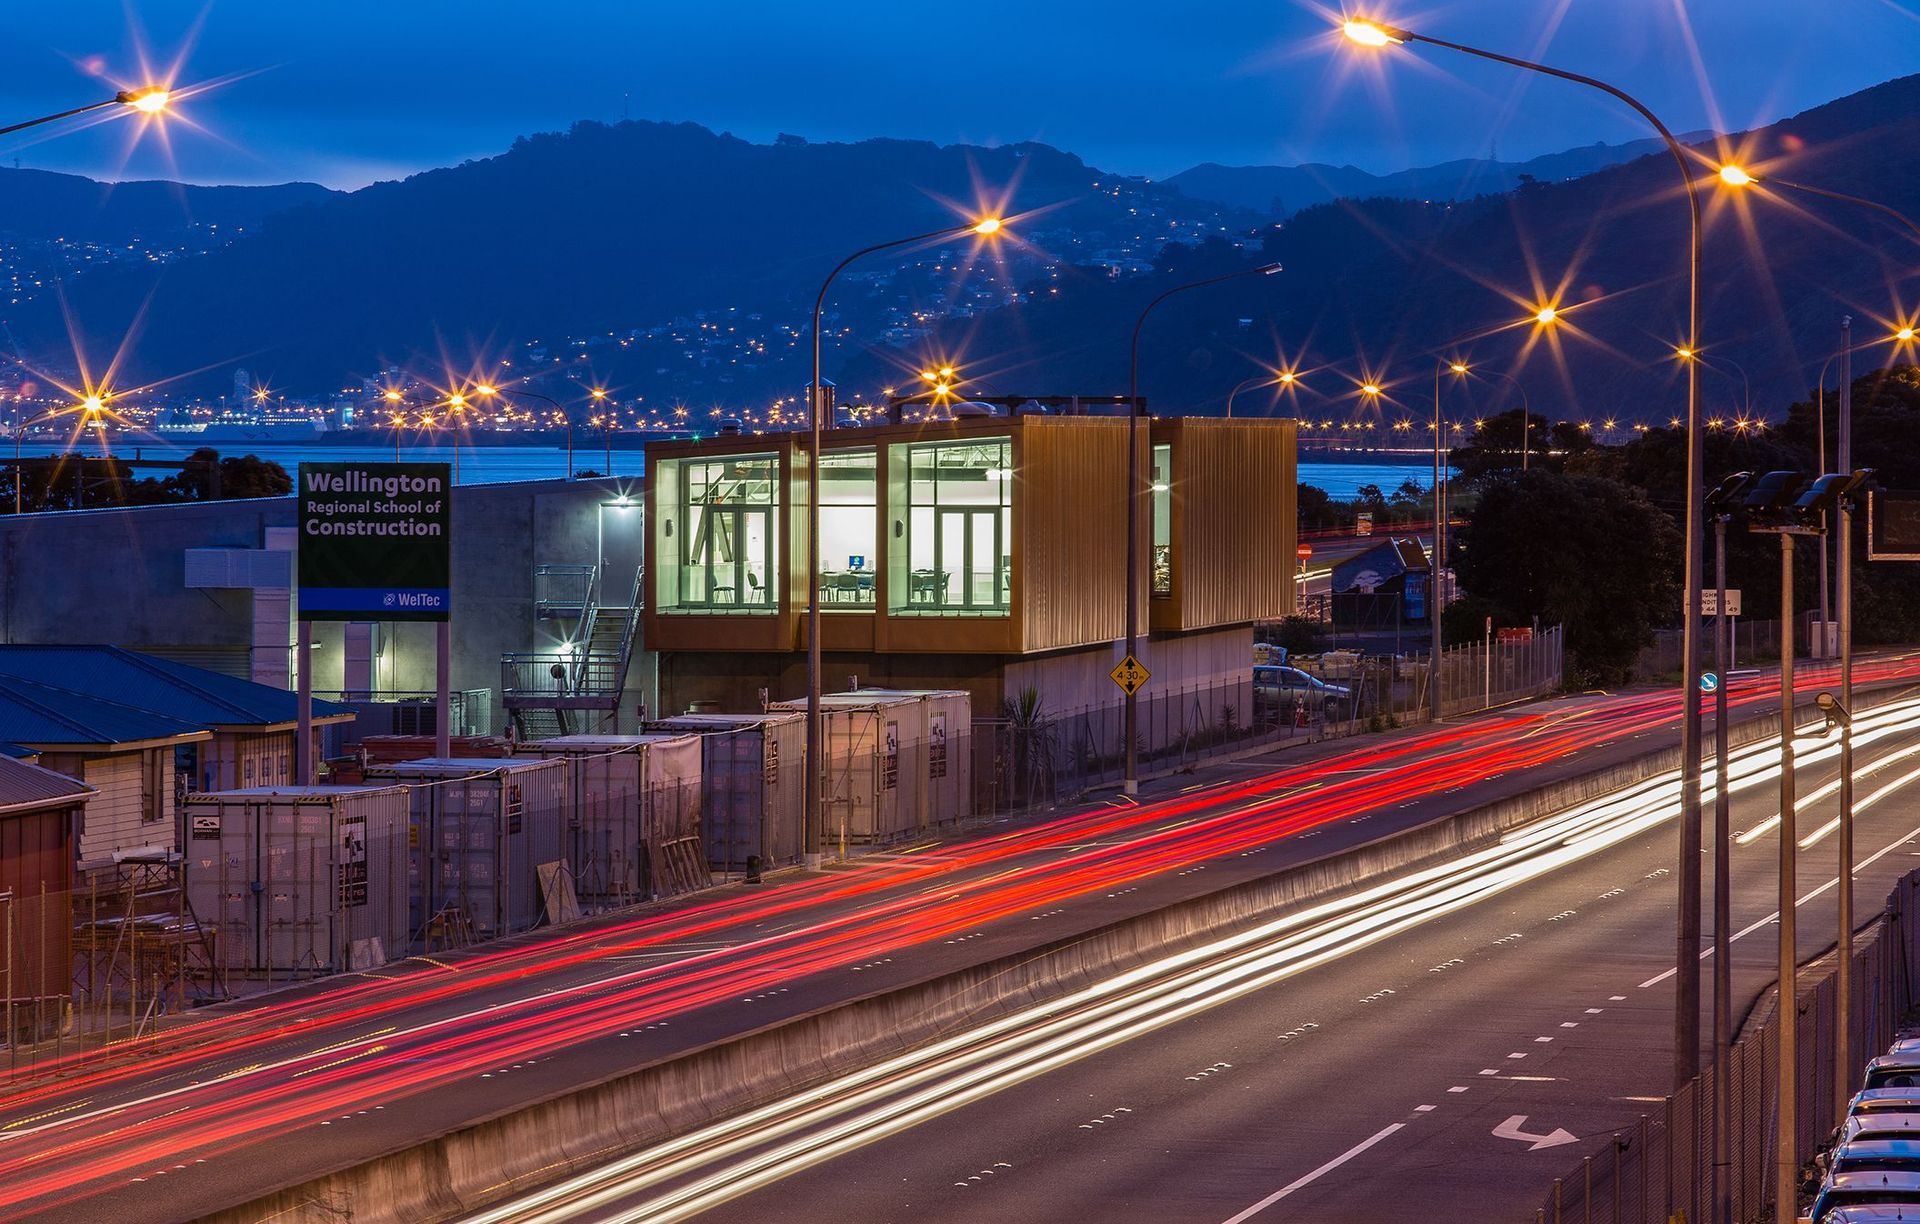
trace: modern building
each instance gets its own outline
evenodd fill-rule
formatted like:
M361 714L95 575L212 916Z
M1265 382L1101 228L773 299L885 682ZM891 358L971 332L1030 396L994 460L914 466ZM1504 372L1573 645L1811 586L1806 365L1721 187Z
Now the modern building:
M520 735L633 729L651 686L632 634L642 532L636 481L597 478L459 486L451 502L454 733L485 734L505 729L510 713L526 719ZM19 644L107 643L282 689L293 685L297 596L294 586L295 498L282 497L0 516L0 642ZM433 734L435 629L431 624L367 621L315 624L314 690L360 711L359 731Z
M1013 414L829 430L816 468L804 434L746 435L654 443L648 447L645 643L657 656L659 705L670 712L701 701L746 710L804 689L808 574L805 511L808 481L818 478L822 509L819 575L825 687L965 688L979 716L999 710L1003 698L1034 687L1053 711L1110 705L1121 696L1108 674L1125 646L1128 421L1123 417ZM1138 576L1142 660L1155 675L1148 690L1192 687L1243 675L1250 662L1252 621L1291 612L1295 527L1295 429L1292 421L1151 421L1139 433L1141 471L1152 487L1142 506Z

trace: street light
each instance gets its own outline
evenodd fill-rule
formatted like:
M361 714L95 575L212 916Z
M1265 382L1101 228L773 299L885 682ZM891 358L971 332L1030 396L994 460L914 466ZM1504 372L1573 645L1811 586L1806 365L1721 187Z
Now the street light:
M1440 681L1443 649L1442 628L1443 605L1441 596L1449 525L1446 520L1442 455L1445 438L1441 409L1441 374L1449 372L1461 379L1470 372L1470 366L1461 360L1443 360L1436 364L1434 380L1433 525L1433 554L1430 564L1430 580L1427 600L1431 631L1431 649L1428 682L1431 694L1431 720L1437 724L1443 719Z
M1266 384L1276 387L1291 389L1297 382L1297 376L1291 371L1284 370L1276 372L1265 372L1250 377L1242 381L1234 387L1227 397L1225 414L1228 419L1232 419L1234 401L1239 393L1257 385Z
M819 594L820 507L818 473L826 399L822 385L822 349L821 332L825 298L840 274L860 258L883 251L966 235L991 238L1003 232L1004 223L1000 217L986 216L969 223L866 246L843 258L823 280L812 311L812 377L809 386L809 462L814 470L807 482L807 599L807 787L804 811L803 862L809 869L819 866L821 854L824 748L821 707L822 671ZM944 393L955 371L948 366L938 373L949 382L935 384Z
M602 408L603 439L605 446L605 475L609 477L613 476L613 466L611 458L611 441L614 413L606 404L608 393L605 388L590 388L590 398Z
M1126 588L1125 599L1127 659L1137 659L1139 619L1139 559L1138 537L1142 495L1138 433L1141 415L1139 389L1139 346L1141 334L1150 315L1161 303L1178 294L1244 277L1274 275L1282 270L1280 263L1271 263L1186 282L1163 291L1147 303L1136 320L1130 339L1127 450ZM1136 738L1138 685L1125 694L1123 733L1125 737L1125 769L1122 791L1130 796L1138 793L1137 749Z
M1728 697L1732 620L1728 617L1726 543L1728 524L1743 513L1744 498L1755 480L1751 472L1738 472L1727 477L1705 499L1705 512L1714 521L1716 604L1714 627L1714 660L1719 680L1714 693L1715 731L1714 859L1713 986L1713 1037L1716 1053L1729 1047L1732 1039L1730 941L1731 912L1730 815ZM1710 1126L1714 1166L1715 1221L1721 1221L1729 1212L1726 1199L1732 1187L1724 1171L1729 1165L1731 1137L1725 1124L1731 1105L1730 1077L1716 1074Z
M1679 907L1676 944L1676 994L1674 1072L1676 1087L1692 1080L1699 1072L1700 974L1701 711L1698 690L1701 659L1697 618L1683 617L1682 821L1677 864ZM1376 48L1418 42L1573 82L1605 92L1636 111L1661 137L1679 170L1689 209L1688 273L1689 297L1685 347L1699 349L1701 214L1693 166L1683 146L1653 111L1622 89L1595 78L1458 43L1450 42L1358 17L1343 22L1346 38L1361 46ZM1697 370L1692 362L1687 363L1687 460L1684 520L1684 600L1694 600L1703 580L1701 550L1703 455L1697 403ZM1791 1214L1794 1204L1790 1193L1781 1210Z
M1888 205L1866 198L1804 183L1756 174L1744 167L1734 164L1727 164L1720 167L1717 173L1722 183L1732 188L1745 188L1763 184L1769 186L1783 188L1876 211L1898 223L1920 240L1920 223Z
M522 397L541 400L556 409L565 428L566 438L566 479L572 480L574 467L574 443L570 413L558 400L544 394L523 389L508 390L489 384L482 383L474 388L476 395L489 398L497 396L509 400ZM458 400L464 405L464 396L449 396L449 403Z
M111 397L111 393L89 392L76 405L47 411L16 425L14 429L14 461L13 465L14 511L16 515L22 513L22 445L26 430L41 422L76 413L83 415L83 427L100 427L107 412L106 403Z
M125 106L146 115L157 115L165 111L171 102L171 90L161 86L151 86L136 90L121 90L111 98L0 128L0 137L9 134L93 111L116 106Z

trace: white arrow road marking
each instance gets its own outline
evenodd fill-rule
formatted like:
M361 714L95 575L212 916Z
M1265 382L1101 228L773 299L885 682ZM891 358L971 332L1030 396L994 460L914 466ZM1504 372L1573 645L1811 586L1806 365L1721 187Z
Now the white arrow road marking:
M1529 1151L1535 1151L1550 1147L1577 1142L1578 1137L1563 1129L1557 1128L1545 1135L1530 1134L1520 1129L1527 1119L1527 1115L1513 1115L1492 1130L1494 1137L1530 1143Z

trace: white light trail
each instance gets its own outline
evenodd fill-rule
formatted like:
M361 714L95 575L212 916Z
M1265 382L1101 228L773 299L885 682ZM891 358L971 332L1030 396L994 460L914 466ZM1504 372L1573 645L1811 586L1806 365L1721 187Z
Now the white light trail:
M1494 844L1439 866L1419 870L1127 971L1046 1004L1028 1008L731 1118L716 1122L468 1217L469 1224L558 1224L590 1218L614 1224L663 1224L679 1221L985 1097L1256 991L1560 869L1658 826L1678 814L1681 781L1677 769L1508 833ZM1758 786L1778 773L1778 738L1745 747L1729 764L1734 791ZM1877 732L1920 711L1920 700L1908 700L1862 715L1855 728ZM1869 798L1874 800L1920 777L1917 769ZM1802 756L1802 765L1821 758L1817 749Z

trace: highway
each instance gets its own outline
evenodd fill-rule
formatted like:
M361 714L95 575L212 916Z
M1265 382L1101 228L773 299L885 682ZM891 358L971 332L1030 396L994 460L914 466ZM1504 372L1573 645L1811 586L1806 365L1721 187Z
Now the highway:
M79 1220L188 1217L676 1052L853 996L992 958L1281 868L1537 784L1540 779L1669 746L1677 700L1671 692L1556 700L1425 731L1317 747L1158 786L1143 806L1104 806L943 846L910 847L760 891L734 888L680 907L633 912L442 958L425 958L273 995L196 1019L155 1047L70 1056L52 1073L12 1085L0 1107L0 1214ZM1913 676L1914 661L1900 658L1861 666L1863 682ZM1736 706L1764 705L1768 684L1756 680L1735 694Z
M1670 1077L1675 776L1588 803L1507 836L1500 846L1237 935L662 1145L471 1217L473 1224L579 1221L1036 1221L1357 1222L1396 1218L1396 1206L1430 1221L1531 1220L1551 1181L1657 1106ZM1858 784L1860 904L1869 911L1920 855L1920 699L1860 719ZM1759 744L1734 759L1734 978L1738 1013L1772 981L1776 749ZM1803 956L1832 941L1833 745L1813 734L1800 741Z

